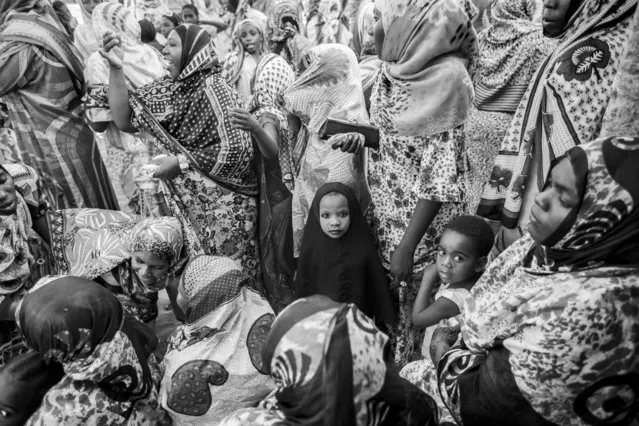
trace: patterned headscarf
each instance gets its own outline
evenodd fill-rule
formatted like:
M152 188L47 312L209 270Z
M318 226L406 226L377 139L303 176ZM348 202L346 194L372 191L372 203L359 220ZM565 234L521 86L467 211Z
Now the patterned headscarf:
M232 259L209 256L200 256L193 259L186 267L180 283L180 291L184 293L188 302L187 323L176 330L169 342L168 350L163 362L165 371L160 390L160 402L169 413L177 425L196 419L200 424L217 424L225 416L239 408L253 406L270 392L274 386L264 370L261 351L275 316L267 301L249 287L253 282ZM191 398L195 392L198 398Z
M373 20L374 16L375 3L371 0L365 0L360 5L355 18L352 23L353 43L353 47L357 55L361 57L362 56L370 55L375 53L375 47L372 32L374 24Z
M3 24L7 16L10 12L21 13L27 12L31 10L43 1L41 0L3 0L0 6L0 25Z
M295 169L292 158L292 151L294 143L294 133L289 124L286 113L278 104L278 97L283 95L286 90L295 82L295 74L292 68L281 56L274 54L268 54L261 59L257 67L253 92L253 96L249 105L249 110L255 115L258 120L265 114L270 114L277 119L279 126L279 132L280 140L278 157L284 182L292 190Z
M100 47L102 35L97 33L94 29L92 23L92 16L85 8L83 0L75 0L82 14L83 19L82 23L77 26L74 32L74 43L80 53L82 61L86 62L91 55L97 52Z
M510 353L508 360L518 388L535 411L554 424L579 424L574 408L578 395L604 378L636 371L636 348L639 343L636 308L639 294L639 216L639 178L636 165L639 160L639 139L608 138L581 145L569 153L576 175L586 172L582 200L577 216L564 236L551 247L543 247L548 255L536 257L532 263L530 255L537 246L528 235L517 241L492 263L471 291L472 297L462 312L462 333L464 342L470 350L450 354L440 362L440 389L445 400L458 401L456 377L467 368L472 368L486 352L503 345ZM588 407L601 413L610 411L601 409L603 402L620 394L615 386L603 387L596 396L588 400Z
M212 48L212 40L210 34L205 30L197 25L189 24L183 24L174 29L180 38L182 43L182 49L179 69L181 73L177 80L183 80L208 63L217 66L217 59Z
M464 123L473 97L473 89L468 69L472 69L472 63L478 51L477 39L472 23L476 10L470 1L444 0L376 0L374 5L381 13L385 37L382 51L378 54L384 62L381 75L384 90L379 90L371 100L372 108L371 114L376 124L390 133L403 136L428 136L452 129Z
M311 45L310 41L303 36L306 34L306 28L303 23L301 7L299 3L291 0L283 0L273 7L268 16L267 40L270 45L270 51L281 55L294 69L297 73L300 64L302 55Z
M275 395L276 405L270 409L243 409L220 425L265 425L286 424L329 425L335 426L392 424L423 425L435 420L432 399L417 388L400 378L393 366L386 361L385 354L389 338L378 330L372 321L353 305L339 304L323 296L315 296L292 303L280 314L274 323L265 345L263 359L278 388Z
M569 25L558 40L558 45L537 71L521 101L496 159L489 182L484 188L479 214L494 219L501 219L503 225L514 229L519 223L523 201L530 192L542 188L554 160L564 154L572 147L592 140L598 137L611 93L615 76L630 33L629 29L638 0L614 0L603 2L596 0L584 0L572 17ZM528 182L533 162L537 164L536 175Z
M140 87L162 77L166 72L161 57L155 49L141 42L141 28L133 12L119 3L101 3L94 9L92 21L95 32L100 36L108 31L121 36L121 47L124 52L124 59L123 70L128 81L135 87ZM106 60L100 53L96 52L89 57L85 71L87 84L109 84L109 66ZM97 42L101 45L101 36Z
M158 341L142 325L125 316L122 306L116 297L107 289L92 281L76 277L52 277L42 280L25 296L16 315L27 344L40 353L45 360L59 362L64 366L65 377L47 393L41 407L31 419L34 424L93 424L102 423L116 424L135 419L143 405L139 403L157 398L149 366L149 357ZM103 409L96 411L94 406L102 404ZM65 408L73 405L73 410Z
M517 107L541 61L554 49L556 43L543 36L541 24L533 21L535 2L531 0L496 0L490 8L490 25L478 34L480 42L480 53L476 72L473 78L476 93L475 104L479 109L486 111L514 112Z
M130 244L129 249L130 253L141 252L150 252L167 262L170 266L174 266L182 257L183 239L182 225L178 219L171 217L146 218L135 225L130 234Z

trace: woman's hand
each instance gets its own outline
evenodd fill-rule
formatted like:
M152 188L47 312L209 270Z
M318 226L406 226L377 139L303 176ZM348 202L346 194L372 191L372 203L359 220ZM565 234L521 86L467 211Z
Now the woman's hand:
M339 149L343 152L354 154L359 153L364 146L365 138L362 134L358 133L345 133L332 136L328 141L329 144L332 144L332 148L335 150Z
M261 128L260 123L247 111L243 109L237 108L232 108L228 113L230 122L232 126L238 129L247 131L253 133L257 133Z
M171 180L180 175L181 171L179 165L179 161L177 156L169 156L161 158L153 159L149 164L155 164L159 166L152 177L164 180Z
M100 54L108 61L111 68L121 69L123 65L124 52L120 46L121 44L121 37L111 32L106 32L103 37L103 49L99 50Z
M393 285L398 285L402 282L406 282L409 283L412 279L412 274L414 259L414 251L409 249L409 248L400 244L391 257L390 266L390 273L393 281Z

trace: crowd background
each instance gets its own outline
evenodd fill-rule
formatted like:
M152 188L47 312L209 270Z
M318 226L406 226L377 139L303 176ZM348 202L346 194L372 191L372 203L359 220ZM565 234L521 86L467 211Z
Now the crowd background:
M634 424L639 410L639 220L639 174L639 11L634 0L2 0L0 16L0 424L209 424L232 425L325 424L335 425Z

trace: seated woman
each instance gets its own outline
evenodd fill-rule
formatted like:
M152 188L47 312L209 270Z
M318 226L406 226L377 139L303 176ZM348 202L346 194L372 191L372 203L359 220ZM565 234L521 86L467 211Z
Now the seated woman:
M144 219L121 212L89 209L55 211L50 213L52 251L55 257L58 274L76 276L94 280L112 291L122 303L127 313L148 324L153 328L154 322L158 315L158 292L166 288L185 263L186 254L183 248L183 231L179 220L171 217L164 217Z
M187 314L186 323L175 331L169 342L169 348L163 362L164 374L160 389L160 400L162 405L170 414L175 424L216 424L223 418L237 409L254 406L274 389L274 384L268 375L262 360L262 349L274 317L273 311L266 300L250 288L252 279L241 271L231 258L201 256L192 260L186 268L180 281L178 303ZM198 398L191 398L194 393Z
M128 94L122 67L124 57L119 37L107 32L104 38L104 53L110 65L109 102L115 124L123 131L132 132L142 129L151 134L159 148L168 154L160 160L154 176L163 179L170 196L168 200L172 215L180 219L184 228L187 249L191 255L201 254L227 256L240 263L246 272L256 277L259 271L257 241L257 179L252 162L254 154L250 133L231 126L227 113L240 105L239 95L220 76L219 65L214 53L210 35L203 29L195 25L181 25L171 32L164 51L168 64L169 75Z
M391 362L387 358L389 338L377 329L373 322L354 306L335 302L324 296L315 296L296 301L284 310L274 322L263 351L263 362L278 386L274 401L265 401L257 408L249 408L238 411L221 422L220 426L246 426L291 424L344 426L385 425L436 425L435 407L432 399L405 380L400 378Z
M366 212L370 203L370 192L366 180L364 168L365 152L360 149L363 145L363 135L353 134L338 135L328 140L320 140L320 129L329 117L360 124L368 124L368 120L356 56L349 47L339 44L327 44L314 47L305 53L303 59L304 71L292 86L284 92L285 108L298 118L302 124L293 153L293 161L298 174L293 195L293 231L295 256L299 255L304 228L316 191L324 184L330 182L338 182L348 185L354 190L363 212ZM357 149L348 152L343 148L347 145ZM336 149L339 145L343 149Z
M46 362L54 362L62 365L65 376L47 392L41 406L28 421L27 425L85 425L108 424L158 425L170 424L169 420L158 404L156 386L158 377L154 373L152 351L157 342L139 322L127 316L117 298L100 285L85 279L76 277L50 277L42 280L25 296L16 315L20 327L28 345L40 354Z
M439 361L437 371L430 371L418 385L438 400L442 412L450 412L457 423L466 425L507 424L547 425L630 424L637 411L638 400L636 351L639 340L637 309L639 302L639 183L636 166L639 159L639 138L607 138L574 147L552 167L549 179L532 208L529 233L510 247L492 263L472 290L473 299L463 313L461 330L464 346L450 349Z
M292 152L295 141L295 130L289 122L287 113L278 101L295 79L295 72L281 56L272 53L264 56L258 65L256 72L252 100L247 110L235 109L230 112L231 123L238 128L251 132L258 149L256 149L256 164L260 189L259 218L260 264L262 268L262 278L268 299L277 313L293 300L292 278L296 267L293 263L291 213L291 198L294 185L295 168L292 159Z

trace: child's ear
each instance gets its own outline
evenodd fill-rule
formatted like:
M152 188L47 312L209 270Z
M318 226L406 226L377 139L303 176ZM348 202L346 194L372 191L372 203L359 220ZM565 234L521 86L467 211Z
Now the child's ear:
M487 256L482 256L484 257L480 257L476 262L474 270L479 273L484 271L487 265L487 260L488 260Z

